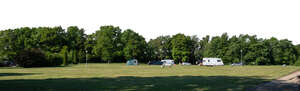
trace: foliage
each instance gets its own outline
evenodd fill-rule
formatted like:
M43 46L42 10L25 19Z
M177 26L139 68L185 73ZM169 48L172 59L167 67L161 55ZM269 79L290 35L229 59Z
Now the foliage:
M229 37L226 32L219 36L205 36L200 39L196 36L188 36L180 33L172 36L160 36L154 39L150 39L147 43L144 37L130 29L123 31L118 27L109 25L107 26L101 26L99 30L91 34L85 34L83 29L81 29L76 26L71 26L67 28L67 31L61 27L41 27L33 28L25 27L0 31L0 62L5 61L13 61L17 53L26 49L36 48L44 51L49 65L59 65L61 64L66 65L70 63L76 64L86 59L90 61L99 62L103 61L108 62L125 62L126 60L135 58L142 62L166 59L173 59L177 62L189 62L194 64L197 60L201 60L205 57L215 57L222 58L223 62L226 64L241 62L252 65L280 65L284 64L291 65L295 63L297 59L300 59L300 45L293 45L291 41L287 39L278 39L274 37L267 39L257 38L257 35L242 35Z
M171 37L169 36L160 36L155 39L151 39L148 43L148 47L152 49L148 49L150 54L147 54L151 56L151 60L155 60L170 59L172 58L171 49Z
M62 64L64 66L68 65L68 58L69 60L68 55L68 47L67 46L63 46L63 47L60 53L62 56L63 61Z
M39 67L48 66L49 64L49 62L47 62L45 54L39 49L31 48L33 49L28 49L18 52L15 58L15 60L16 64L22 67Z
M72 51L73 55L72 53L72 62L73 64L77 64L79 62L80 58L83 58L83 54L85 50L84 47L84 43L86 39L85 38L84 29L80 29L76 26L71 26L67 28L67 34L66 38L67 36L66 41L67 41L69 50Z
M121 29L119 27L109 26L104 26L100 27L100 30L96 31L96 44L94 48L94 51L96 55L101 56L102 60L108 62L109 62L115 59L113 58L119 58L117 57L122 56L122 48L123 44L120 41Z
M146 42L144 38L144 37L141 36L137 33L129 29L126 30L122 33L121 40L124 45L123 50L123 54L124 56L127 60L131 59L135 59L142 60L145 54L144 51L145 53Z
M40 27L38 28L33 28L32 31L34 31L31 35L32 37L28 39L34 41L32 47L36 47L53 53L57 53L61 50L62 46L66 44L64 28L63 30L62 27L56 27L52 28L46 27ZM17 45L15 46L19 46L21 45ZM25 47L27 45L26 43ZM29 48L31 48L30 46Z
M63 59L61 55L61 54L58 53L44 52L46 57L46 60L44 60L50 63L47 65L52 66L59 66L63 63Z
M189 57L188 57L191 53L190 54L191 49L190 51L188 43L189 41L189 36L185 36L184 34L177 34L173 36L172 39L171 44L172 42L172 55L173 59L177 62L185 62L189 60Z
M296 66L300 66L300 59L299 59L293 64Z
M204 58L204 53L206 50L208 46L208 44L210 40L210 36L206 35L208 36L201 38L203 39L199 41L197 47L194 52L195 58L195 59L200 60Z
M82 56L85 50L84 47L85 37L84 30L79 28L75 26L72 26L68 27L67 32L59 26L60 27L46 27L30 28L26 27L14 29L5 30L0 32L1 39L0 40L0 54L4 54L0 56L0 60L13 60L15 54L25 49L37 48L42 50L45 51L47 58L46 60L50 62L49 65L59 65L63 63L59 61L62 57L59 56L63 46L67 46L68 48L66 52L73 51L75 51L71 59L72 59L74 64L78 63L80 59L85 58Z

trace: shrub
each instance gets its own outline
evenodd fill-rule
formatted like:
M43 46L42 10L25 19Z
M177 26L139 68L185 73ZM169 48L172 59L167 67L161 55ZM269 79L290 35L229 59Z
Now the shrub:
M69 60L68 55L68 47L67 46L63 46L63 47L60 53L62 56L62 61L63 59L62 64L64 66L68 65L68 58Z
M77 50L73 50L72 53L72 62L73 64L77 64L78 60L78 55Z
M53 54L52 59L52 65L55 66L61 65L63 62L63 57L59 54Z
M49 64L46 59L46 57L44 53L39 49L34 48L32 49L28 49L18 52L15 58L16 63L20 66L23 67L37 67L48 66Z
M62 64L63 62L63 58L60 54L56 53L52 53L48 52L47 54L46 52L48 62L49 62L51 66L57 66Z
M298 58L298 60L293 64L296 66L300 66L300 58Z

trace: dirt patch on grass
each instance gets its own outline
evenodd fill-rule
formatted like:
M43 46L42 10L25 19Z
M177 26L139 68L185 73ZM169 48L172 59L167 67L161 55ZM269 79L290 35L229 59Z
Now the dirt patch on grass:
M277 79L267 83L261 84L254 88L247 90L250 91L300 91L300 72L299 70L290 74Z

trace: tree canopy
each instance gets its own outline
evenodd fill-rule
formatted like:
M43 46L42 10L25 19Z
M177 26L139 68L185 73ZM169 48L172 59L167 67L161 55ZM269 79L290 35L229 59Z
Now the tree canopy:
M73 26L68 27L66 30L59 26L57 27L39 27L33 28L25 27L13 29L9 29L0 31L0 61L15 61L17 56L20 57L26 56L24 52L34 49L39 49L46 59L41 63L46 63L49 65L66 65L70 63L76 64L85 60L96 62L124 62L130 59L137 59L142 62L167 59L172 59L176 61L176 63L183 62L189 62L194 64L197 61L205 57L215 57L222 58L223 62L227 64L242 62L249 65L279 65L284 64L291 65L295 65L296 61L300 59L299 55L300 53L300 45L293 45L291 41L287 39L282 39L280 40L274 37L267 39L257 38L257 35L243 35L245 34L229 36L226 32L219 36L206 36L199 38L196 36L190 36L179 33L172 36L168 35L164 36L160 36L154 39L150 39L147 43L144 37L133 30L127 29L123 31L118 27L109 25L105 26L102 26L94 33L86 35L84 29Z
M100 27L100 30L96 31L96 43L94 47L94 51L96 55L101 56L102 60L109 62L113 60L117 57L121 55L122 54L122 50L119 48L123 46L123 45L120 40L121 33L121 29L119 27L109 26L104 26Z

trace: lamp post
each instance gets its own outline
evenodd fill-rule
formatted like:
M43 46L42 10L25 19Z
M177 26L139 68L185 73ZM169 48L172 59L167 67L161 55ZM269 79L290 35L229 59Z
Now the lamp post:
M241 54L241 63L243 66L242 55L242 49L240 50Z
M87 57L88 53L87 55L88 51L86 49L86 67L87 69L87 65L88 55Z
M241 47L240 53L241 51L241 64L244 65L242 59L243 55L243 51ZM249 39L248 37L245 41L246 41L246 44L248 44L250 40ZM246 51L247 51L247 50L246 49Z

